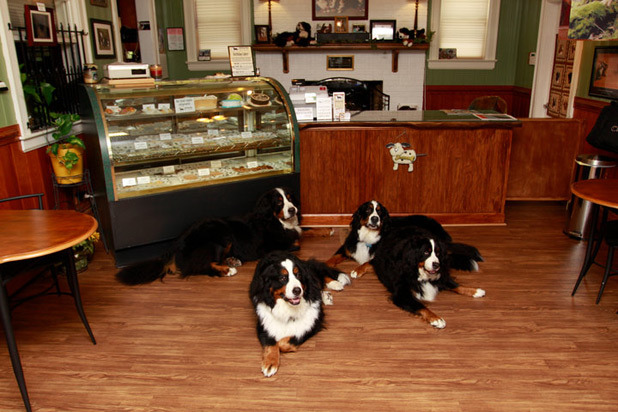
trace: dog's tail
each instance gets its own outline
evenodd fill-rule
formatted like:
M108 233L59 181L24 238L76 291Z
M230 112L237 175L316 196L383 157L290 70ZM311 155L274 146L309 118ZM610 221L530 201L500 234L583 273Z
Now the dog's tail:
M116 279L121 283L132 286L135 285L150 283L158 279L163 279L168 272L169 264L169 259L163 258L164 257L141 262L124 267L120 271L116 273Z
M452 269L468 271L477 271L479 267L477 262L483 262L484 260L478 249L473 246L461 243L451 243L449 246L450 266Z

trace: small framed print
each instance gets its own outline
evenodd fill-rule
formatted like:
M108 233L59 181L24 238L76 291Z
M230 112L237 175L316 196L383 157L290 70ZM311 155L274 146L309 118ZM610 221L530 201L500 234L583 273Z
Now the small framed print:
M327 70L354 70L354 55L327 55Z
M255 32L255 40L256 44L261 44L270 43L270 39L269 26L267 25L256 25L254 26Z
M184 41L184 35L182 27L172 27L166 28L168 51L180 51L185 50Z
M364 24L353 24L352 27L352 32L355 33L362 33L366 32L366 25Z
M111 22L97 19L90 19L92 30L91 32L94 45L95 55L96 58L115 58L116 55L114 46L113 35L113 30Z
M27 5L25 7L25 14L27 38L29 46L53 46L57 44L56 30L53 9L50 8Z
M396 20L370 20L370 31L372 40L382 40L391 41L395 40L396 26Z
M348 31L348 18L346 17L339 16L334 18L334 32L337 33L347 33Z

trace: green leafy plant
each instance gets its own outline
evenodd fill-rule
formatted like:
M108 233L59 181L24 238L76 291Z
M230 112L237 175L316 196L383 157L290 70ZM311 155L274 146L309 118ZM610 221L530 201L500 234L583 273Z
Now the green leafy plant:
M52 118L54 119L53 124L56 130L51 134L55 142L48 147L46 152L51 153L58 158L59 162L70 171L80 159L77 152L70 149L71 145L85 149L85 145L82 139L81 139L74 134L72 134L73 124L81 118L76 114L65 114L51 113ZM59 156L58 153L60 147L68 149L63 156Z

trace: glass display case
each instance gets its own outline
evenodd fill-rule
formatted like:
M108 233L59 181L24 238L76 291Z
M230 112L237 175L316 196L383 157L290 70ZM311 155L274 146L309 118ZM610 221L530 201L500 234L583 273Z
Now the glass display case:
M287 93L280 84L273 79L261 77L250 77L156 82L151 86L133 86L100 84L84 87L86 101L81 105L87 108L83 114L87 160L97 195L104 209L114 209L127 201L147 198L149 202L174 201L164 194L176 196L184 191L228 184L249 184L255 188L254 181L269 177L298 175L299 132ZM112 210L108 215L110 233L115 240L113 249L135 245L117 237ZM275 184L280 181L289 187L290 179L266 180ZM230 214L231 209L211 214ZM228 185L226 192L235 192ZM265 183L264 191L271 184Z

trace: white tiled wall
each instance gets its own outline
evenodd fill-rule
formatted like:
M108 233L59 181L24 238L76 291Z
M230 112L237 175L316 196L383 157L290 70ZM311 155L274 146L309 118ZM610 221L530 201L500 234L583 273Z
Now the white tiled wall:
M357 52L342 50L336 53L331 52L289 53L289 73L283 73L282 57L281 53L271 53L257 52L256 65L260 70L261 75L275 78L288 90L292 79L301 78L312 80L341 76L355 78L361 80L383 80L383 91L391 96L391 111L401 105L411 105L422 109L425 72L425 51L406 51L399 53L398 73L392 73L392 55L390 51L367 51ZM272 12L273 32L294 31L298 21L307 21L314 29L318 21L311 21L311 0L282 0L278 2L272 2ZM414 0L369 0L369 15L366 21L350 20L349 24L363 23L369 28L369 19L397 19L397 28L405 27L413 29L414 15ZM326 71L326 55L343 55L355 55L354 71ZM268 24L267 1L254 0L254 16L256 24ZM427 16L426 1L419 1L418 29L426 27Z

